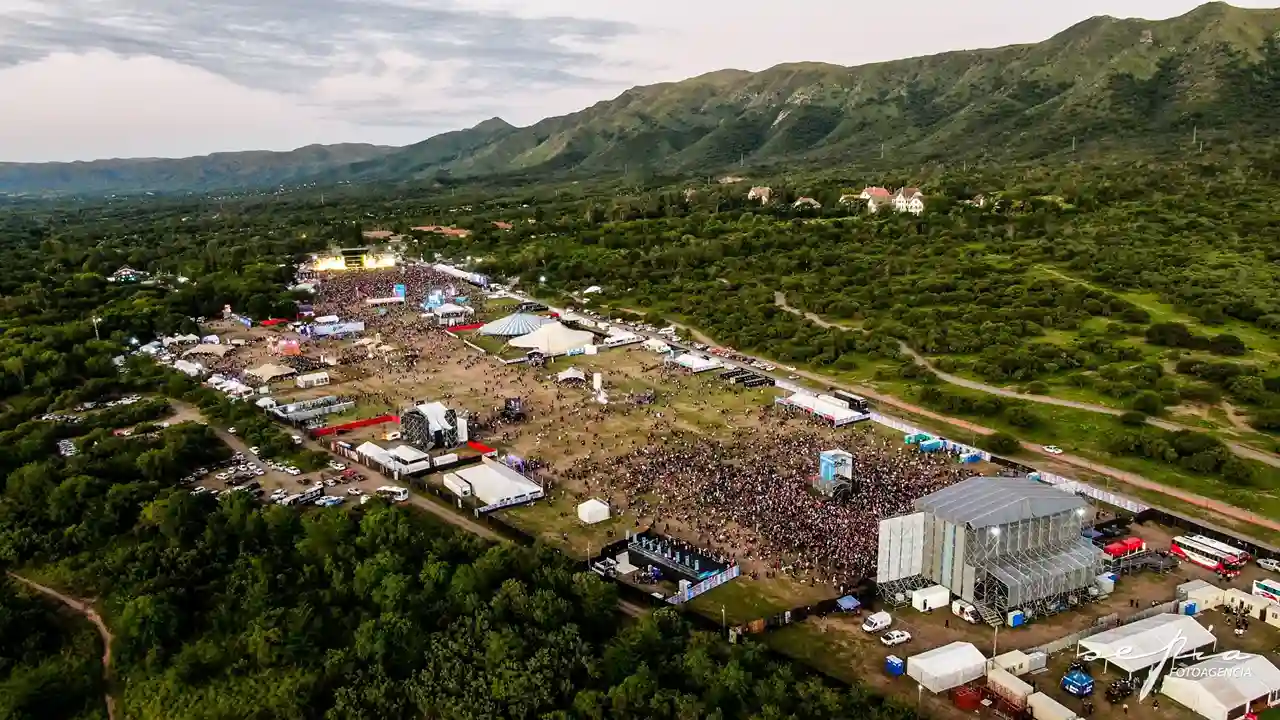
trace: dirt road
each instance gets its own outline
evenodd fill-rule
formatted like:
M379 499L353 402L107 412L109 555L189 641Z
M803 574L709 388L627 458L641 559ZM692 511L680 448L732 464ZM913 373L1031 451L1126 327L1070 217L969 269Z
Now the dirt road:
M932 372L943 382L997 396L1115 416L1123 415L1126 410L1043 395L1023 393L965 378L939 370L931 361L903 342L898 342L902 352ZM1232 452L1241 457L1258 461L1273 467L1280 468L1280 457L1236 442L1224 441ZM814 313L803 311L788 304L785 293L775 292L774 301L779 308L802 317L824 328L841 328L839 324L828 321ZM1178 423L1148 416L1147 423L1166 430L1201 432L1202 430Z
M57 600L84 617L95 626L101 638L104 648L102 660L104 681L109 685L111 677L113 635L90 602L65 595L53 589L34 582L12 572L7 572L9 577L49 597ZM115 701L109 691L105 696L106 707L110 720L115 720L116 716Z

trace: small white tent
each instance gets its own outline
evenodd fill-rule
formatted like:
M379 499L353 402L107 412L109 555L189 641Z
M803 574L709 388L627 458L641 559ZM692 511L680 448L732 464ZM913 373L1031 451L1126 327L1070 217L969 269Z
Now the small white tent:
M1197 664L1179 669L1169 674L1163 682L1160 692L1209 720L1226 720L1240 716L1251 710L1256 712L1280 701L1280 670L1264 656L1239 653L1227 653Z
M608 520L611 514L608 505L601 501L593 498L586 501L580 504L577 509L579 520L585 524L594 524Z
M907 658L907 675L931 692L938 693L983 677L986 672L986 659L978 649L971 643L957 641L953 643Z

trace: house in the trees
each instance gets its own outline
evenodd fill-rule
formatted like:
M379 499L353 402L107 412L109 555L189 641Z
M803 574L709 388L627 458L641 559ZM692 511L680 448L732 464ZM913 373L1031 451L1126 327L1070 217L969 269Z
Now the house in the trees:
M757 186L750 189L747 196L748 201L757 201L764 205L770 202L772 194L771 188L763 186Z
M124 265L108 277L109 282L137 282L149 277L149 273L137 270L125 265Z
M901 212L909 212L916 215L921 215L924 211L924 196L918 188L902 188L893 196L893 206L896 211Z
M891 205L893 197L890 191L882 187L866 187L858 196L859 199L865 202L868 210L873 213L877 212L883 207Z
M985 208L990 200L983 194L979 194L964 202L965 204L974 207L981 208Z
M813 198L809 197L799 197L792 205L792 207L797 209L806 207L814 209L819 209L822 207L820 202Z

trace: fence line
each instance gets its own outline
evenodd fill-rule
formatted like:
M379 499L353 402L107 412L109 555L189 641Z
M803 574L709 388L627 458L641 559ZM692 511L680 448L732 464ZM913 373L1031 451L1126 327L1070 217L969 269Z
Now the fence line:
M1143 609L1121 620L1119 614L1114 613L1100 618L1090 627L1023 651L1028 653L1043 652L1047 655L1052 655L1074 647L1079 642L1097 634L1139 621L1162 613L1176 613L1178 608L1178 602L1174 600Z

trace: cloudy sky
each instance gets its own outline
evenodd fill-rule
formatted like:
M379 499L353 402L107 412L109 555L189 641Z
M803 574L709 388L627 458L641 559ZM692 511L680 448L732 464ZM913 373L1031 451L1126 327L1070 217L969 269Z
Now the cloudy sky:
M399 145L498 116L520 126L578 109L639 84L673 80L728 67L755 70L790 61L823 61L850 65L950 50L1037 41L1094 14L1164 19L1191 10L1198 0L1075 0L1067 4L1015 0L916 0L910 3L857 3L846 0L643 0L211 0L0 0L0 161L40 161L146 156L182 156L227 150L288 149L312 143L363 142ZM1233 5L1273 7L1278 0L1234 0Z

